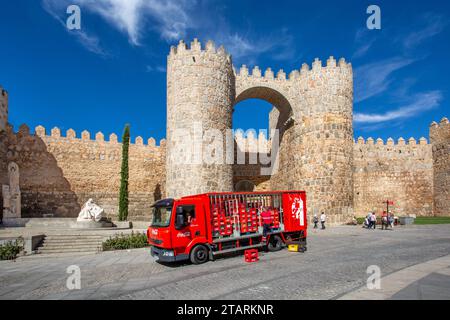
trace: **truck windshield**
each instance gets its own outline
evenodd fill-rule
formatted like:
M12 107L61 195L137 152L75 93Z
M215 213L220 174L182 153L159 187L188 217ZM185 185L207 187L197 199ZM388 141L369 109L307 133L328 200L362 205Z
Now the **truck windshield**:
M154 207L153 210L153 217L151 226L154 227L165 227L169 226L171 217L172 207Z

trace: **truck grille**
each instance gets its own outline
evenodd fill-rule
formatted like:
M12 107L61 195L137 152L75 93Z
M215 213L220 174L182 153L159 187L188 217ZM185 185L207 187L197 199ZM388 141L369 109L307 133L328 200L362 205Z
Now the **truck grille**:
M150 238L150 241L154 243L160 245L158 244L162 244L163 241L162 240Z

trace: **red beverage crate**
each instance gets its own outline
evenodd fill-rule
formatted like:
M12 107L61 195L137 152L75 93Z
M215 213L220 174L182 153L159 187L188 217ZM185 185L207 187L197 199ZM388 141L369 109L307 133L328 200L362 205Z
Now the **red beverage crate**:
M249 250L245 250L244 254L245 260L245 262L251 263L259 261L259 259L258 250L256 249L247 249Z

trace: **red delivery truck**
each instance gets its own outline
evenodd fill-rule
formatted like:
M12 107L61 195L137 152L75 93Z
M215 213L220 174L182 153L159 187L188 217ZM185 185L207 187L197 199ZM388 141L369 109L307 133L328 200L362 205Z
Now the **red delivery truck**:
M306 193L302 191L275 191L271 192L252 192L210 193L188 196L178 199L166 199L160 200L153 204L153 217L151 226L147 230L148 241L151 246L151 254L161 262L170 262L188 260L195 264L204 263L220 255L257 248L264 248L270 251L280 250L284 244L298 244L302 252L306 250L307 223L306 212Z

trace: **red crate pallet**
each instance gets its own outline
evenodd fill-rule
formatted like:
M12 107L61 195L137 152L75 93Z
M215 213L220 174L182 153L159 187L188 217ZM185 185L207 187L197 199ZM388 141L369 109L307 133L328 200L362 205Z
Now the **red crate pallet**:
M259 261L259 259L258 250L256 249L247 249L249 250L245 250L244 254L245 260L245 262L251 263Z

